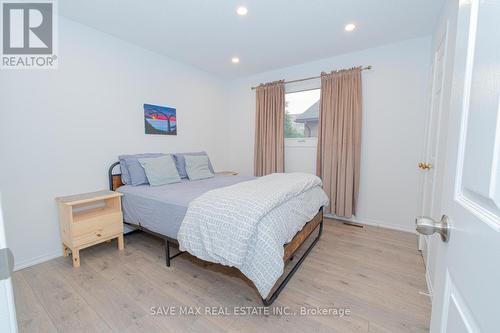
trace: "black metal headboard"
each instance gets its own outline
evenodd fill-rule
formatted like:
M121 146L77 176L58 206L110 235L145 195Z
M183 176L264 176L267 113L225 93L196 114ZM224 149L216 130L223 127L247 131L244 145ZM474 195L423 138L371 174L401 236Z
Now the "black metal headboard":
M119 160L118 162L113 163L109 168L108 171L108 175L109 189L113 191L120 186L124 184L122 182L121 179L121 173L115 174L113 174L113 170L116 166L120 164Z

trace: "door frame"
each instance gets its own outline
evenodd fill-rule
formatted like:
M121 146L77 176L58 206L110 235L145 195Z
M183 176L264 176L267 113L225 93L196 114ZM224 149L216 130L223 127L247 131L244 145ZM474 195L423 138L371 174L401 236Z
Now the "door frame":
M435 145L438 145L436 156L436 161L438 161L440 156L444 156L447 152L439 150L439 143L441 138L443 113L445 86L445 77L447 73L449 46L449 28L450 22L448 17L445 24L443 32L438 37L439 42L432 51L432 60L431 81L429 95L429 105L424 133L424 147L421 161L427 161L431 151L431 143L432 133L431 129L437 129ZM438 47L443 44L443 61L442 65L443 71L441 81L441 94L437 104L439 112L438 120L438 124L432 124L434 108L433 97L436 84L436 79L437 67L436 69ZM426 280L430 296L432 297L433 290L431 278L428 273L427 266L429 262L430 248L430 236L419 235L418 242L418 248L422 254L426 268ZM418 205L418 215L432 215L432 211L435 211L435 206L431 206L429 213L425 212L426 188L428 181L427 173L422 172L420 184L420 193ZM439 176L437 167L441 167L440 163L435 163L434 168L434 173L435 180ZM432 190L433 196L435 196L436 186L436 181L434 181Z
M0 318L3 320L0 320L0 332L17 332L17 326L16 313L13 290L12 283L12 277L8 278L0 281ZM2 208L2 197L0 192L0 249L8 248L7 247Z

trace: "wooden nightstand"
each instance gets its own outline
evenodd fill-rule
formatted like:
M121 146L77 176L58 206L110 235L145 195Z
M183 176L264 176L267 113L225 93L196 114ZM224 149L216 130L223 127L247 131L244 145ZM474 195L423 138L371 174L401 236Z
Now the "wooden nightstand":
M106 241L116 238L118 239L118 250L124 250L123 229L123 220L121 206L121 193L106 190L101 191L70 196L56 198L59 208L59 214L63 252L63 256L67 256L69 249L72 253L73 267L80 267L79 251L84 248Z
M221 172L216 172L216 174L221 175L238 175L238 172L232 171L219 171Z

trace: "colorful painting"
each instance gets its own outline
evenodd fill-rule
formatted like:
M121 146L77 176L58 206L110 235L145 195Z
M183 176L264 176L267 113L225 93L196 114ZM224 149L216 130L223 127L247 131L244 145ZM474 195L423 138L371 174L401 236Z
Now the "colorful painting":
M176 108L152 105L148 104L144 104L144 111L145 133L148 134L175 135L177 135Z

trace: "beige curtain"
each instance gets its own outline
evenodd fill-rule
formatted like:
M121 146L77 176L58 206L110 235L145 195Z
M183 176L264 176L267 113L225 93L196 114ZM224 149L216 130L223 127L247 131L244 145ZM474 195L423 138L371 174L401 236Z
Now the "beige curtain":
M320 109L318 131L317 162L317 175L322 178L324 189L330 199L330 205L323 211L342 217L352 217L356 210L359 186L361 124L362 108L361 95L361 67L348 70L344 70L321 75L321 88Z
M256 107L255 130L254 165L254 175L261 176L277 172L284 172L284 125L285 103L285 92L283 80L258 86L256 89Z

